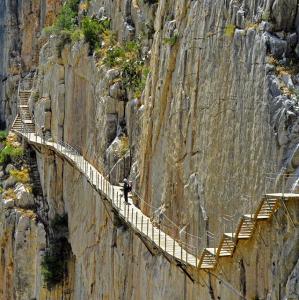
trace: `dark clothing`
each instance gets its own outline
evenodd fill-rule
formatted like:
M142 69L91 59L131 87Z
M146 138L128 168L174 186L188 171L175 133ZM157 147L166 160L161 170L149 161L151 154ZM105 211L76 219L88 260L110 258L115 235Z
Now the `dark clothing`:
M124 182L124 194L125 202L128 203L128 194L131 190L131 188L128 182Z

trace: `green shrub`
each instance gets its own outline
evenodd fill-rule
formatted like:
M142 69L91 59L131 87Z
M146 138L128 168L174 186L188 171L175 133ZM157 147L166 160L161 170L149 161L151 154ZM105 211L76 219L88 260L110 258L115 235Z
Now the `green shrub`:
M46 250L42 259L41 265L43 278L45 284L48 289L52 289L56 285L62 282L67 274L67 262L70 256L71 248L69 244L67 239L68 231L68 220L67 215L60 216L56 215L50 224L52 233L50 240L49 246Z
M159 0L144 0L144 4L145 3L150 5L158 3Z
M95 19L93 19L89 17L84 17L81 23L81 25L82 31L86 42L88 42L90 47L90 51L92 51L100 47L100 43L102 38L101 36L110 26L110 20L105 18L105 19L99 21Z
M59 30L73 30L76 24L76 22L77 12L73 10L72 9L68 4L64 5L60 14L55 23L55 27Z
M135 91L140 84L142 76L144 62L141 60L136 60L132 59L125 62L122 69L122 75L123 83L124 87L132 90Z
M148 68L145 66L145 62L141 55L141 45L138 39L135 41L131 41L123 45L116 44L116 45L110 47L105 51L103 60L102 60L105 65L109 67L117 67L121 72L121 81L124 87L132 91L136 97L140 97L144 88L147 76L149 72Z
M166 38L164 39L164 43L169 45L174 46L177 42L179 38L179 36L176 32L174 35L168 38Z
M79 25L78 18L79 0L68 0L64 5L61 11L53 25L49 27L44 28L43 32L47 35L54 34L62 38L57 47L60 54L64 46L72 41L79 41L84 37L85 41L89 44L90 48L90 52L92 52L99 47L102 39L102 35L106 30L110 28L110 19L106 18L99 20L85 16L82 20ZM88 7L89 1L85 2L81 2L80 9L84 9Z
M78 8L80 0L68 0L63 6L61 11L57 18L56 17L55 23L51 26L44 29L45 32L60 34L61 29L62 30L66 30L71 31L76 27L78 12Z
M72 11L77 13L78 11L80 0L67 0L66 4L67 4Z
M56 235L59 233L63 233L66 235L69 233L67 232L68 226L68 218L67 214L65 214L61 216L59 215L55 215L54 219L51 222L51 227L54 233L56 233Z
M120 65L122 62L122 57L123 59L125 55L125 51L124 48L117 46L116 47L112 47L107 50L106 55L103 60L103 62L106 66L110 67L114 67Z
M63 237L58 239L51 242L50 246L46 250L42 259L41 265L42 269L42 274L44 282L46 286L49 290L59 283L63 281L64 278L67 273L67 263L70 253L70 246L66 238Z
M14 147L11 145L6 145L0 152L0 164L6 164L13 160L15 160L23 156L23 149L20 147Z
M81 29L77 28L79 29L77 29L71 33L71 39L73 42L77 42L83 39L84 37L84 35Z
M1 142L5 140L8 134L8 132L6 131L0 131L0 140Z

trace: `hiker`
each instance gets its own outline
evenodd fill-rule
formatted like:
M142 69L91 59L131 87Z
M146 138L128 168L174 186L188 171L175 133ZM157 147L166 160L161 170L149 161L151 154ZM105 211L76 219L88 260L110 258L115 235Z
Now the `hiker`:
M124 182L123 190L124 192L124 196L126 204L130 204L128 202L128 194L131 190L131 185L127 179L126 177L123 182Z

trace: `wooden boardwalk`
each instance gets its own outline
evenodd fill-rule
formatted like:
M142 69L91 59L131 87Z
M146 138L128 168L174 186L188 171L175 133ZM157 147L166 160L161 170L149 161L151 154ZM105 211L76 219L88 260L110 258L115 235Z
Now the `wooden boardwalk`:
M129 205L125 203L121 187L113 185L91 164L75 149L71 146L61 141L51 141L51 139L46 140L40 137L35 131L35 127L33 121L28 119L28 105L24 96L29 97L30 93L27 91L21 91L22 100L19 106L19 113L13 125L12 130L27 140L30 144L46 146L65 158L77 168L87 179L95 190L104 195L120 218L133 230L145 240L154 248L158 249L167 257L189 267L203 269L211 269L215 268L220 257L229 257L233 256L239 240L249 239L253 236L258 222L270 219L284 201L288 199L299 199L299 194L282 194L280 193L264 195L254 213L245 214L240 218L239 222L233 232L225 232L220 239L217 247L196 249L190 253L187 245L165 233L151 222L150 218L134 205L131 198L129 196Z

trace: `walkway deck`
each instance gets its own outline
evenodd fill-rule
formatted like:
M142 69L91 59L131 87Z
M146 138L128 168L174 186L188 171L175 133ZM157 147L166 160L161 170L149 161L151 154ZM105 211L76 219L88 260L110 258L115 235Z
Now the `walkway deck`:
M228 232L223 234L219 242L218 247L196 249L191 255L187 245L182 242L177 240L156 227L146 215L138 208L133 203L131 198L128 199L131 205L127 205L122 194L121 187L112 185L102 174L71 146L59 141L52 141L43 139L36 133L34 123L30 120L28 123L28 106L24 95L29 98L30 93L27 91L20 91L22 98L22 105L19 105L19 113L13 125L12 130L32 144L46 146L65 158L73 164L87 179L98 193L104 194L121 219L128 224L128 226L150 243L153 247L158 249L166 256L184 265L192 268L207 269L211 269L215 268L220 257L232 257L239 240L250 239L253 235L258 222L270 219L280 206L282 201L284 207L284 200L291 199L299 199L299 194L285 194L277 193L264 195L254 213L244 214L240 219L234 232Z

